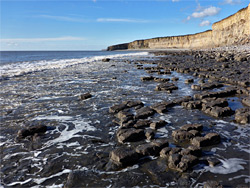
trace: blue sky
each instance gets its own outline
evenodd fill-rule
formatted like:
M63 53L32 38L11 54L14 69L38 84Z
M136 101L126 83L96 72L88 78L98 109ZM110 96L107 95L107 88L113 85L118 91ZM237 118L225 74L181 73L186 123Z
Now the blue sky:
M0 0L1 16L1 25L0 34L1 50L99 50L104 49L110 45L128 42L139 39L189 34L195 33L211 29L211 24L232 14L249 5L250 0L211 0L207 1L201 0L115 0L112 1L108 0L45 0L41 1L33 0Z

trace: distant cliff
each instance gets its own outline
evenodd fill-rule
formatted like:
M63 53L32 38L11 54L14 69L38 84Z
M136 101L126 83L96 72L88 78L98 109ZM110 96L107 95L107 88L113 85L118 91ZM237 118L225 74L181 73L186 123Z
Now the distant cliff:
M217 22L212 25L212 30L210 30L199 33L189 35L175 36L161 37L149 39L142 40L138 40L128 43L121 44L110 46L106 50L113 50L136 49L156 49L179 48L186 48L190 49L201 48L207 48L223 46L243 44L250 43L250 3L247 7L242 9L236 13L222 20Z

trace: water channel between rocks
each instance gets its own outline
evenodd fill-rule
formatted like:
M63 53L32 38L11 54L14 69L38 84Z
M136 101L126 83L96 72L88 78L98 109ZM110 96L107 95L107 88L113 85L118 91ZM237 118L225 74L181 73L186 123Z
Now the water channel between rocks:
M115 59L108 62L96 61L86 64L78 64L60 69L51 69L31 73L1 81L1 124L0 146L1 150L1 186L6 187L62 187L66 184L69 173L79 170L80 174L79 184L89 187L131 187L135 186L146 187L170 186L175 187L182 182L188 181L188 185L192 187L198 187L208 180L215 180L229 187L236 187L237 185L248 186L250 181L249 170L249 125L240 125L233 122L233 116L217 119L207 115L199 110L188 110L178 105L161 114L156 113L150 120L164 120L169 124L157 130L155 138L166 138L172 147L179 147L171 138L172 131L179 129L182 125L199 123L204 126L204 132L215 132L221 135L221 144L203 149L203 157L210 156L216 157L221 163L214 167L200 163L194 167L190 173L180 175L170 170L161 174L157 172L166 165L163 160L158 157L149 157L149 159L117 171L107 170L103 168L110 152L117 147L116 132L118 127L111 123L116 118L108 112L110 107L128 100L142 101L146 107L162 101L169 101L186 96L192 96L198 92L191 89L191 84L184 84L185 80L193 78L196 85L200 79L187 74L178 73L174 71L167 75L149 74L164 78L179 77L178 81L172 81L179 89L170 93L154 90L159 83L152 81L141 81L141 77L150 75L142 69L137 69L136 64L144 59L151 60L156 57L145 56L130 59ZM26 139L19 141L14 140L19 129L38 124L45 124L48 128L45 134L34 141ZM234 110L242 107L240 96L227 97L230 107ZM93 97L86 100L79 100L79 94L91 92ZM143 64L144 67L158 66L153 64ZM214 90L224 90L227 86Z

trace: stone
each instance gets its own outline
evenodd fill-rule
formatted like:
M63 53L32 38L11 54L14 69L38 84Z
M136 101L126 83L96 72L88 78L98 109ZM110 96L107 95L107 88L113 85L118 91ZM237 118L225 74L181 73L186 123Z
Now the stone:
M240 108L242 109L237 109L235 112L235 120L237 123L244 124L250 123L250 109L248 108Z
M124 102L129 108L139 106L144 106L144 104L140 101L127 101L125 102Z
M161 120L157 122L153 122L150 124L150 128L155 130L156 129L160 128L166 125L168 123L166 121L162 120Z
M202 102L200 101L191 101L187 102L183 102L180 104L186 108L191 110L192 109L201 109L202 107Z
M134 128L140 128L138 129L142 128L149 127L151 122L150 120L139 120L135 123L137 124L134 124Z
M159 147L158 147L155 145L151 143L147 143L147 144L140 145L136 147L136 152L143 156L154 156L158 155L159 151L160 151Z
M163 83L158 85L157 85L155 89L157 91L169 91L176 90L179 88L172 83Z
M173 81L178 81L180 79L178 77L174 77L170 79Z
M155 111L152 109L148 107L143 107L138 110L136 110L135 120L136 119L144 119L151 116L155 114Z
M145 135L144 130L142 129L138 129L130 128L128 129L119 129L117 132L117 138L119 143L132 142L134 142L142 140L146 138Z
M108 62L112 59L108 58L105 58L101 60L104 62Z
M187 141L194 137L193 134L189 133L191 132L180 130L176 130L172 132L172 136L174 140L179 142L180 141Z
M187 147L189 148L184 149L181 151L181 155L192 155L198 157L202 156L202 151L200 147L194 146L190 145L192 146Z
M176 104L181 104L183 102L187 102L193 99L192 98L191 96L184 96L184 97L173 100L173 103Z
M170 154L171 148L170 147L166 147L162 149L160 153L160 157L164 158L168 158Z
M181 172L185 172L195 165L198 164L198 158L196 156L190 155L185 155L183 156L182 156L181 160L177 166L176 170L180 171Z
M156 112L160 114L163 113L167 112L168 110L168 108L173 107L175 104L174 103L169 101L167 102L164 101L164 102L157 103L151 106L152 109L156 111Z
M244 104L246 106L250 107L250 98L245 98L243 99L242 100L242 104Z
M145 131L145 135L147 139L147 140L151 140L154 139L155 135L154 131L151 129L149 129Z
M118 112L127 108L129 107L125 104L116 104L118 105L114 105L109 108L109 112L112 113L118 113Z
M139 158L140 157L136 151L130 148L121 147L123 148L118 148L110 152L110 159L116 163L124 167L129 166L127 165L132 165L138 162Z
M180 129L186 131L196 130L200 132L203 130L203 125L201 124L185 124L187 125L183 125Z
M215 166L220 164L222 162L220 160L214 157L211 157L207 158L207 161L210 167L215 167Z
M196 90L202 90L200 85L193 85L195 84L191 85L191 89Z
M220 143L221 139L219 134L215 133L207 133L209 134L205 135L205 137L196 137L191 140L191 144L198 147L205 147L215 145Z
M214 107L205 109L205 111L204 112L212 116L217 117L223 117L232 115L235 112L229 107L220 107L216 106Z
M152 76L148 76L150 77L141 77L141 81L149 81L154 80L154 77Z
M84 100L91 98L93 96L89 93L84 93L86 94L81 94L79 97L79 99Z
M195 81L192 79L189 79L185 80L186 85L187 84L192 83Z
M19 138L26 138L28 136L32 136L36 134L36 133L39 134L44 134L47 130L47 126L43 125L36 125L38 126L34 126L20 130L18 131L17 136Z
M168 167L171 169L176 169L178 164L180 163L182 156L179 154L171 154L170 156L169 154L168 163Z
M157 139L151 142L156 146L159 147L160 151L161 150L165 147L168 147L169 145L168 141L166 139L162 138L163 139Z
M156 77L155 76L154 81L159 82L167 82L171 80L168 78L159 78Z

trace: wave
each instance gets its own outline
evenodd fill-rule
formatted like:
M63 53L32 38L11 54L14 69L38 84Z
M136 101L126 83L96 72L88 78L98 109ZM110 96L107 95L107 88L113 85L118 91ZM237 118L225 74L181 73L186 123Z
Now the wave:
M136 57L134 56L144 56L148 55L148 52L137 52L135 53L118 54L112 55L107 55L97 56L87 57L76 59L69 59L53 60L45 61L47 60L21 62L10 64L6 64L2 66L0 66L0 77L4 78L9 77L19 76L30 73L40 71L51 69L59 69L74 65L86 63L90 63L95 61L99 61L105 58L122 58L130 56Z

